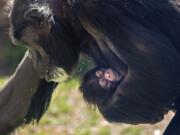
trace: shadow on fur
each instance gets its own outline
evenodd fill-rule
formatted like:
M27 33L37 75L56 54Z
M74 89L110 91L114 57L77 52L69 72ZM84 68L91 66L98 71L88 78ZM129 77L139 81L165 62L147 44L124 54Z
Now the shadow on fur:
M39 121L43 115L46 111L50 103L52 96L52 94L54 90L57 85L57 83L52 82L48 82L45 80L41 80L40 84L37 91L34 95L32 99L32 101L27 114L24 119L25 119L25 124L27 124L31 122L39 122Z

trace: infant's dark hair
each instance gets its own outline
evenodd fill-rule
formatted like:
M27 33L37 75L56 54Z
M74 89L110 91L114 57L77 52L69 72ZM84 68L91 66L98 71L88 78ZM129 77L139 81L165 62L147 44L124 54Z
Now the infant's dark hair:
M82 86L81 84L80 89L81 93L82 91L83 97L88 103L92 104L103 103L103 101L107 99L107 97L109 97L114 91L115 87L109 90L106 89L101 87L98 82L99 80L99 79L96 75L96 71L103 69L104 68L98 67L95 68L86 73L82 81Z

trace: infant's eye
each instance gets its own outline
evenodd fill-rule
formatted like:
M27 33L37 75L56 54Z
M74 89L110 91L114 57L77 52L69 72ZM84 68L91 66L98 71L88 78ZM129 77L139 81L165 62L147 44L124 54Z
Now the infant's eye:
M120 75L115 71L111 69L107 69L104 74L104 79L108 79L106 80L113 82L121 80L120 79Z
M107 71L104 76L106 77L104 78L110 79L111 77L111 73L108 71Z
M103 88L108 89L110 85L108 80L104 79L100 79L99 81L99 85Z
M115 81L115 74L114 76L113 72L107 70L104 74L104 79L105 79L109 81Z
M97 72L96 70L96 76L98 77L102 77L104 73L102 70L98 70Z

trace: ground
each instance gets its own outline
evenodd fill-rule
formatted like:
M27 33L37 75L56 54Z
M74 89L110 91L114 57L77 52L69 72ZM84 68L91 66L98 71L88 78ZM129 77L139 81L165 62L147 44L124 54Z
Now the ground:
M20 128L16 131L15 135L161 135L163 130L170 119L174 113L169 113L166 117L164 121L158 124L154 125L141 125L133 126L124 124L120 124L111 123L111 124L105 121L100 114L97 109L90 107L83 101L81 93L78 90L78 86L79 82L77 78L74 78L58 86L53 96L53 99L51 103L50 107L48 111L44 116L38 125L36 124ZM0 86L4 86L3 85L7 79L7 77L0 77Z

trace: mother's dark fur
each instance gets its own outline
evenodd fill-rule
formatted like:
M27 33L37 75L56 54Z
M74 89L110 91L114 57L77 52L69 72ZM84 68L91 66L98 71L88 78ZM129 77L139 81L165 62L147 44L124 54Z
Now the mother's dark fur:
M155 123L162 120L166 111L170 110L170 108L178 109L176 100L179 98L180 69L179 71L180 59L179 55L180 51L180 25L179 0L117 0L54 0L48 1L38 0L34 2L27 0L25 1L15 0L11 16L12 30L12 35L16 40L21 41L27 44L29 48L39 53L43 59L48 59L54 65L63 67L69 74L77 63L79 55L82 52L86 54L93 59L98 66L104 66L111 67L124 74L125 78L117 88L114 94L109 98L105 104L100 103L96 103L100 111L106 119L110 121L130 123L134 124L145 123ZM175 135L170 129L165 134ZM178 123L175 122L175 128L178 128ZM48 86L47 81L44 85ZM50 12L44 12L45 9ZM34 117L30 115L28 117Z

